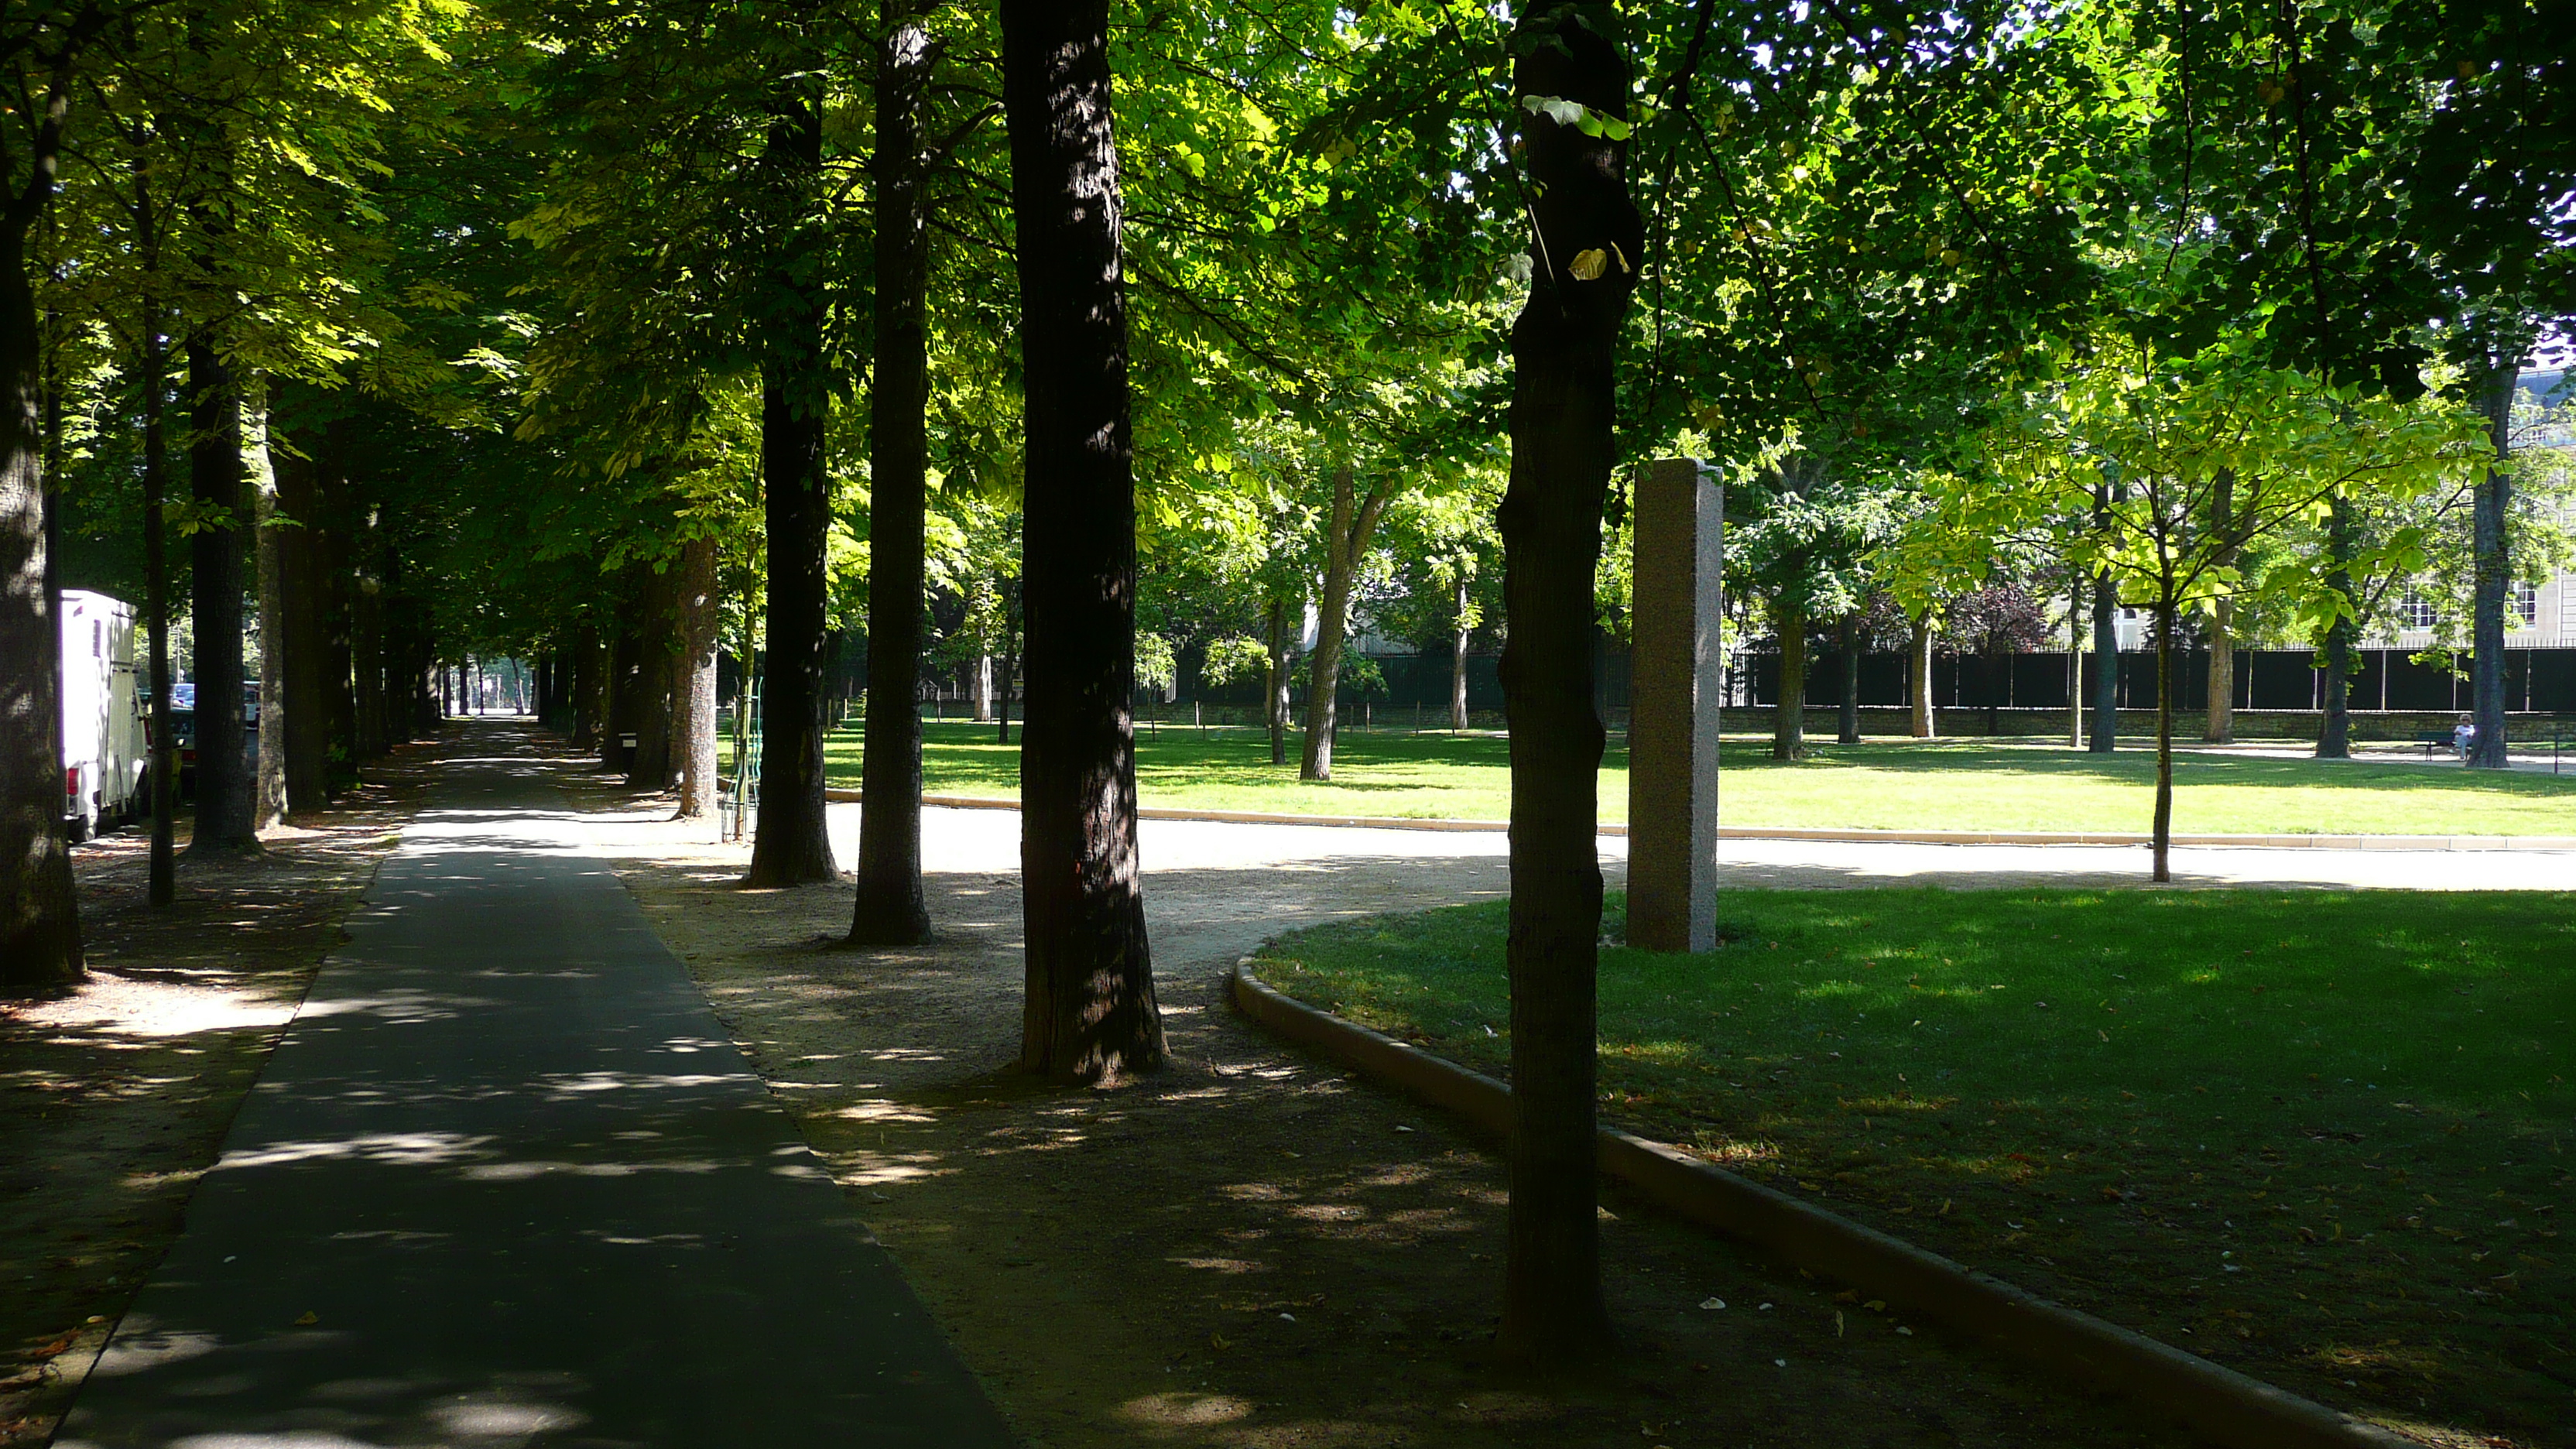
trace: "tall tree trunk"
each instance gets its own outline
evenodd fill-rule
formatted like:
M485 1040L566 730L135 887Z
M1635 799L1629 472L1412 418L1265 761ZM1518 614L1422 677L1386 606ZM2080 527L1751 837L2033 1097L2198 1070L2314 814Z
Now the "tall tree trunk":
M1497 518L1505 547L1507 638L1502 664L1511 766L1509 969L1513 1103L1506 1279L1499 1345L1508 1356L1547 1364L1594 1357L1608 1349L1610 1328L1599 1279L1596 1173L1596 972L1603 884L1597 858L1597 774L1606 734L1593 702L1594 592L1603 507L1614 460L1616 344L1643 248L1641 219L1626 194L1624 143L1516 107L1533 191L1532 290L1514 325L1510 478ZM1606 5L1531 11L1514 43L1514 96L1561 98L1624 121L1630 80Z
M1308 719L1300 772L1302 780L1329 781L1337 721L1338 676L1348 628L1350 601L1356 567L1367 548L1389 496L1383 484L1372 488L1365 500L1356 500L1353 473L1347 465L1334 468L1325 571L1315 647L1309 659Z
M259 634L261 651L253 816L255 831L282 825L289 810L285 718L288 699L287 662L291 645L286 603L285 524L280 522L279 482L269 443L269 406L266 381L254 375L244 383L242 399L243 457L255 513L255 547Z
M299 813L323 808L328 802L328 753L327 652L320 571L319 514L319 460L289 456L278 459L277 504L288 526L277 528L282 602L281 637L276 646L282 653L284 693L282 710L264 723L280 733L287 810ZM326 431L319 447L327 452L331 441Z
M637 736L636 754L627 773L629 787L660 792L670 787L673 695L678 643L676 621L677 578L671 567L647 573L636 629L637 643L633 729ZM485 693L478 679L478 704Z
M2343 759L2350 756L2349 688L2357 626L2354 620L2340 610L2327 628L2322 643L2325 656L2323 718L2315 758ZM2354 552L2355 522L2350 501L2339 495L2330 501L2327 534L2330 588L2345 601L2353 600L2354 590L2349 564Z
M1107 0L1002 0L1003 72L1022 321L1025 470L1023 573L1027 690L1021 754L1026 985L1021 1067L1052 1078L1101 1079L1158 1068L1165 1058L1138 871L1132 718L1135 566L1133 473L1117 154L1113 131Z
M252 518L244 478L240 394L234 375L208 336L199 331L187 343L191 405L190 468L193 500L202 508L216 511L222 525L205 527L191 537L196 740L197 744L196 813L189 855L257 851L254 780L246 733L243 664L243 528Z
M1859 611L1845 614L1840 627L1840 657L1841 673L1837 744L1854 745L1862 742L1858 711L1860 660L1858 645Z
M1807 616L1803 603L1785 596L1774 599L1771 607L1779 649L1779 668L1772 757L1780 761L1796 761L1805 756L1803 725L1807 690Z
M2174 709L2172 668L2173 640L2178 614L2173 580L2168 576L2161 581L2157 623L2157 780L2152 833L2152 879L2157 883L2171 882L2170 858L2173 793L2173 759L2172 744Z
M2465 763L2471 768L2504 769L2509 767L2505 673L2506 608L2512 583L2508 528L2512 478L2505 465L2511 445L2511 408L2519 377L2519 366L2509 361L2491 372L2481 403L2488 420L2494 460L2475 490L2473 501L2473 558L2472 717L2475 735Z
M639 623L632 616L624 622L608 648L609 707L606 716L607 728L602 736L603 769L632 777L633 762L626 754L625 738L636 736L640 753L645 690L643 679L645 648L638 636Z
M1468 723L1467 696L1467 662L1471 631L1469 590L1463 567L1457 586L1457 621L1453 642L1453 669L1450 684L1450 708L1451 730L1464 732Z
M1010 729L1012 694L1018 671L1021 651L1020 594L1018 585L1014 583L1005 588L1003 615L1004 620L1003 641L1004 651L1000 660L995 716L997 723L997 743L1007 746L1010 742Z
M680 797L675 819L702 820L714 817L717 803L718 749L716 718L716 679L721 617L716 540L702 537L684 543L677 574L677 613L680 650L674 690L674 756L680 775ZM549 713L560 707L552 697L560 691L560 666L551 664L543 676Z
M2210 663L2205 707L2204 742L2223 744L2232 743L2233 716L2234 643L2232 630L2235 600L2231 594L2221 594L2213 604L2210 628ZM2214 560L2222 567L2234 567L2240 550L2233 541L2240 527L2234 511L2235 471L2223 468L2215 475L2212 502L2212 526L2223 543Z
M1285 738L1289 716L1290 646L1288 631L1288 600L1275 595L1270 601L1267 614L1267 662L1264 691L1266 724L1269 732L1272 766L1277 767L1287 764Z
M1937 738L1937 710L1934 702L1932 669L1933 653L1933 635L1928 608L1924 615L1913 623L1908 646L1908 690L1911 708L1910 733L1916 739Z
M755 843L744 883L760 888L833 880L838 875L826 824L823 690L827 650L829 494L827 451L831 373L825 353L826 309L819 276L782 264L771 282L782 303L762 364L762 459L768 555L767 638L763 683L760 784ZM801 216L821 186L823 122L819 98L800 94L783 106L767 140L767 158L781 177L786 202Z
M2093 594L2094 651L2097 659L2091 736L2088 742L2090 752L2113 753L2117 748L2120 663L2117 632L2118 588L2116 579L2106 570L2095 579Z
M172 676L169 643L166 397L167 384L166 311L158 297L158 217L147 191L137 183L138 250L147 284L140 319L140 397L143 417L141 479L144 506L145 606L149 724L150 837L147 868L147 905L160 908L175 902L175 812L178 796L179 757L173 729Z
M358 546L363 562L351 599L352 710L356 760L372 761L389 751L389 732L384 710L384 677L383 582L376 524L368 522Z
M2233 743L2233 710L2235 667L2233 625L2235 602L2232 596L2221 596L2214 603L2210 624L2210 663L2206 697L2206 719L2203 742L2218 744Z
M574 730L569 744L576 750L593 749L603 728L605 676L600 638L595 625L584 624L576 635L573 650L573 686Z
M21 199L0 228L0 996L40 993L79 980L83 974L83 951L66 835L61 730L59 613L51 596L41 429L42 346L38 318L27 276L26 233L34 218Z
M744 883L762 887L825 882L840 874L823 821L822 684L829 575L826 550L832 525L832 482L823 461L830 407L829 370L824 362L824 305L814 280L781 275L777 287L792 300L760 369L760 470L768 501L770 647L760 683L760 818ZM791 152L794 165L810 175L822 169L822 116L806 105L773 131L772 152Z
M868 648L861 829L850 943L857 945L908 945L928 938L929 926L921 874L922 731L915 699L923 640L929 385L926 333L928 263L922 110L933 70L933 47L916 0L885 0L881 14L886 31L875 75L874 235L875 375L872 391Z
M2067 723L2067 744L2069 749L2080 749L2084 747L2083 648L2083 605L2085 590L2079 573L2068 595L2069 609L2068 617L2069 661Z

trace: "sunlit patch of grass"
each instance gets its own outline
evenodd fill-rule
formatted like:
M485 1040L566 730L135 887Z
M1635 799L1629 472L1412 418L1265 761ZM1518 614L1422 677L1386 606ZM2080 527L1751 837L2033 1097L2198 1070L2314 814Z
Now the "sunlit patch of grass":
M1699 1153L2182 1346L2345 1403L2344 1381L2410 1375L2406 1396L2487 1432L2555 1432L2566 1399L2558 1306L2576 1297L2576 1255L2559 1248L2559 1203L2576 1183L2565 1124L2576 1114L2576 956L2567 947L2576 894L2018 891L1728 892L1734 943L1697 957L1604 948L1600 966L1600 1078L1608 1120ZM1483 1027L1508 1019L1503 906L1488 904L1311 929L1272 943L1254 968L1267 982L1489 1073L1509 1077L1510 1040ZM2323 1352L2378 1356L2333 1368Z
M1751 739L1736 739L1726 751L1726 817L1732 825L1879 829L2145 831L2150 824L2154 771L2152 752L2133 750L2103 756L2035 743L1885 741L1853 746L1820 745L1804 762L1773 762ZM1169 726L1137 736L1137 787L1146 806L1317 815L1503 820L1509 813L1508 740L1499 734L1345 730L1337 747L1332 782L1300 781L1293 739L1288 764L1274 767L1262 731ZM2181 832L2576 835L2576 776L2443 769L2405 762L2194 755L2178 762L2174 828ZM990 725L925 723L924 782L930 793L1012 798L1018 792L1018 746L999 744ZM1614 735L1597 784L1603 820L1625 821L1628 786L1624 742ZM827 738L827 766L834 786L859 785L861 736L853 727Z

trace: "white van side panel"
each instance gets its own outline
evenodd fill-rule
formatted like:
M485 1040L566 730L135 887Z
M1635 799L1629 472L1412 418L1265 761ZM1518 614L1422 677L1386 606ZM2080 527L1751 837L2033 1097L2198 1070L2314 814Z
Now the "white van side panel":
M66 775L65 815L78 837L139 814L139 784L147 760L135 662L135 620L133 608L103 594L65 590L61 618L63 759Z

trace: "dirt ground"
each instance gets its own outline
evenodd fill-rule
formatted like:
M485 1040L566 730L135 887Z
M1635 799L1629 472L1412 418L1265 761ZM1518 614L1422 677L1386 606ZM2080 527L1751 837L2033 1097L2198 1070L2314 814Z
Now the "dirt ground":
M270 834L256 859L180 863L177 902L157 912L144 905L148 837L140 827L76 847L73 851L90 979L71 993L45 1002L0 1004L0 1449L43 1444L132 1293L178 1235L191 1187L214 1160L227 1127L363 888L409 814L434 745L410 746L337 807Z
M1835 1298L1836 1289L1699 1233L1612 1204L1604 1219L1605 1284L1624 1345L1614 1368L1581 1381L1537 1386L1486 1364L1499 1296L1505 1198L1499 1160L1448 1121L1263 1037L1221 1005L1221 973L1259 938L1334 915L1413 904L1430 887L1485 895L1503 886L1499 860L1443 875L1414 860L1186 863L1148 878L1159 990L1176 1064L1153 1080L1104 1092L1042 1088L1012 1076L1021 988L1016 885L1009 875L946 870L929 877L937 944L920 950L852 952L824 944L847 928L847 886L752 892L733 886L746 854L701 830L656 824L650 802L576 787L635 894L1022 1434L1042 1449L1146 1443L1268 1449L1417 1445L1915 1446L2166 1445L2193 1441L2134 1405L2085 1397L1916 1325Z

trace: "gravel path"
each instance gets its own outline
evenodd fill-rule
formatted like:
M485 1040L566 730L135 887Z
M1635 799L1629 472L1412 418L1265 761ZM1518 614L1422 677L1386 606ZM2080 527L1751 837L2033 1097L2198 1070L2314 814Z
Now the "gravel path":
M1324 920L1500 897L1508 891L1507 837L1499 833L1148 821L1139 827L1158 965L1219 968L1281 930ZM1728 885L1774 888L2112 886L2149 885L2149 853L2141 847L1890 844L1732 839L1723 843L1721 879ZM2576 854L2556 852L2470 852L2180 847L2172 853L2178 884L2194 887L2565 890L2576 887ZM924 870L935 876L1013 877L1018 856L1018 815L1014 811L934 808L924 810ZM845 864L856 857L859 806L837 804L829 813L835 852ZM1600 855L1611 888L1624 886L1627 839L1604 836Z

